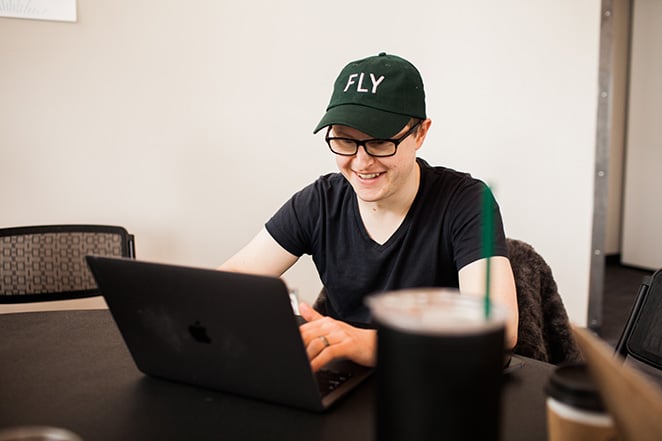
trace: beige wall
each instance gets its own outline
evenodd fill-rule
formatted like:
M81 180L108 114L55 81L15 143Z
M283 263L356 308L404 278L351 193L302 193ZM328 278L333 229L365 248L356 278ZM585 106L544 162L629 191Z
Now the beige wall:
M610 134L608 180L608 196L606 226L605 251L607 255L621 253L621 233L623 186L627 108L629 62L630 24L631 19L630 8L631 0L614 0L612 13L613 21L613 43L612 88L612 111L613 119L610 126Z
M659 189L660 177L662 173L662 139L659 129L662 118L662 29L659 25L662 21L662 3L658 0L638 0L634 1L631 70L631 83L629 101L626 166L625 174L622 255L623 263L652 270L662 269L662 234L660 234L660 220L662 216L662 200Z
M493 185L502 206L508 235L531 242L549 260L572 319L580 325L586 322L591 234L600 12L599 0L550 2L539 0L422 1L412 7L396 1L336 1L332 4L297 0L245 2L144 0L140 1L79 0L78 22L74 24L0 18L0 226L54 223L106 223L123 225L136 235L138 258L215 267L245 243L296 189L336 167L321 138L311 133L328 100L334 78L346 61L383 51L399 54L413 61L423 73L433 127L421 156L434 163L469 171ZM304 298L314 298L320 284L307 258L285 276Z

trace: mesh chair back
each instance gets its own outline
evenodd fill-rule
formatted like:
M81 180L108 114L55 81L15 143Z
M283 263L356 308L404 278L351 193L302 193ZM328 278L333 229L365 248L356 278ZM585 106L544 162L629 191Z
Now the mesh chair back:
M135 258L134 237L121 227L100 225L51 225L0 229L0 303L18 303L81 298L99 295L99 291L85 261L85 255L96 255Z
M641 296L640 304L632 310L633 317L633 321L631 333L626 339L627 354L646 364L653 366L658 369L662 369L662 270L659 270L651 276L650 280L646 280L648 286Z

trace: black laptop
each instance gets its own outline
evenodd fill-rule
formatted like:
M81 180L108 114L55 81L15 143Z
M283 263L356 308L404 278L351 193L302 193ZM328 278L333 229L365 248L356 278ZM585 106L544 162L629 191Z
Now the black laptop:
M317 374L312 373L286 286L280 278L227 272L118 258L87 256L87 260L100 290L139 370L151 376L310 410L323 411L369 376L373 370L345 360L334 361Z

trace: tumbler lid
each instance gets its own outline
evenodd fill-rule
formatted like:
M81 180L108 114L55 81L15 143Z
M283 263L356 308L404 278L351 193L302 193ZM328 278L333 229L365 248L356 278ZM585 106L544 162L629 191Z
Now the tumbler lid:
M549 397L566 404L580 409L598 412L605 412L605 407L598 389L587 368L586 364L570 364L557 367L554 371L545 387L545 391Z
M366 303L369 307L373 318L378 323L404 331L430 335L473 335L505 327L507 312L501 305L493 303L488 317L486 317L484 298L470 295L460 295L459 289L445 288L430 288L422 287L386 292L372 295L366 298Z

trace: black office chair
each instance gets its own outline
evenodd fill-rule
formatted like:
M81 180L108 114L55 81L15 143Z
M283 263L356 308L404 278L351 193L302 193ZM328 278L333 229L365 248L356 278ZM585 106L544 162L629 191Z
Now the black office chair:
M518 340L513 353L554 364L578 362L582 360L582 355L572 334L567 313L559 293L550 267L531 245L523 241L507 238L507 244L516 285L519 314L518 333ZM322 314L327 316L327 296L326 291L323 287L312 307Z
M74 299L98 296L100 293L85 261L85 255L98 255L135 258L134 236L128 233L123 227L100 225L47 225L0 229L0 304Z
M646 365L662 371L662 268L649 276L644 276L626 324L615 348L615 353L624 358L629 356Z

